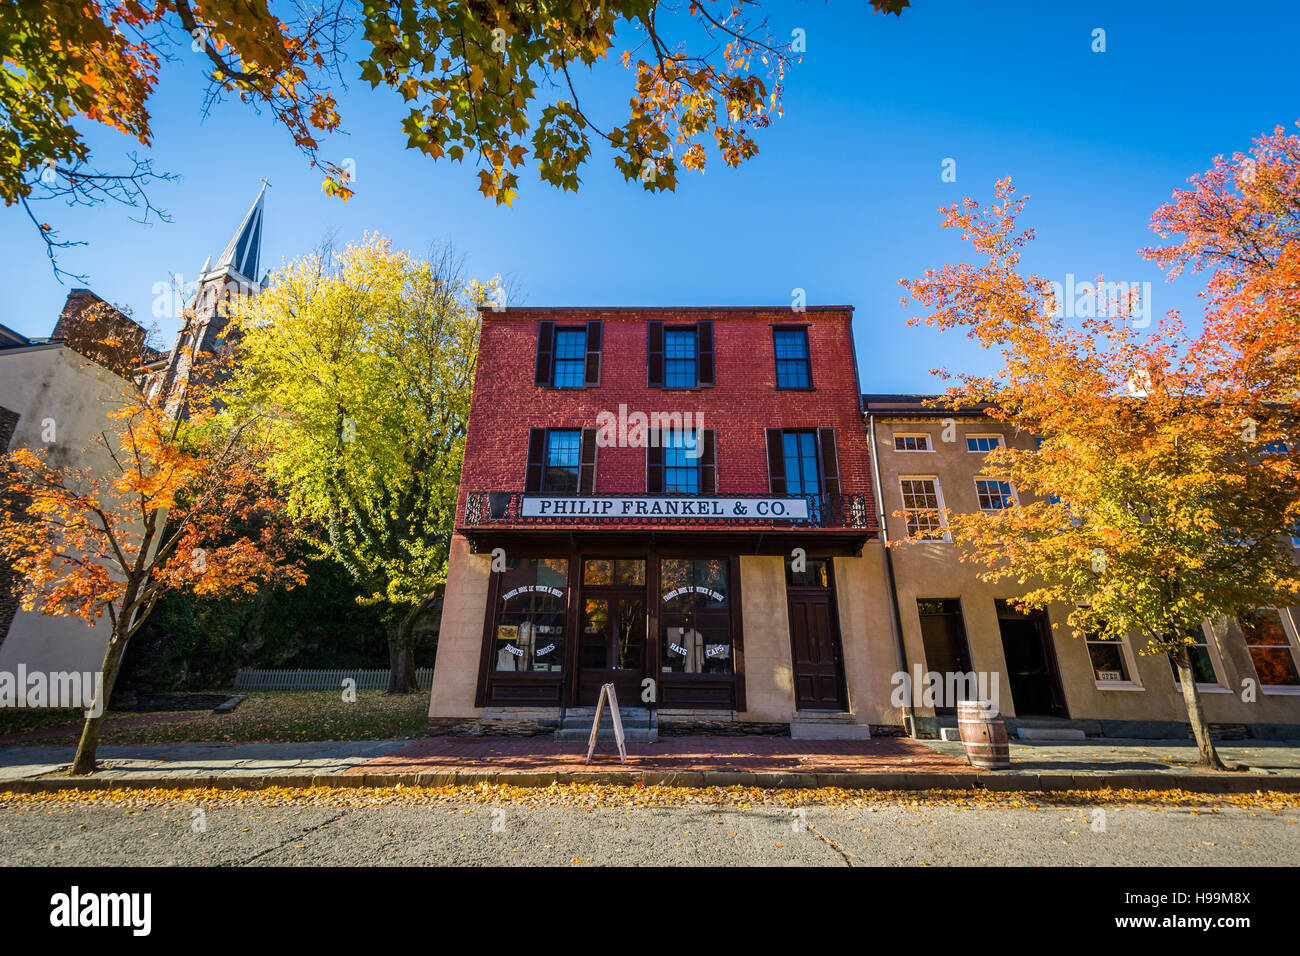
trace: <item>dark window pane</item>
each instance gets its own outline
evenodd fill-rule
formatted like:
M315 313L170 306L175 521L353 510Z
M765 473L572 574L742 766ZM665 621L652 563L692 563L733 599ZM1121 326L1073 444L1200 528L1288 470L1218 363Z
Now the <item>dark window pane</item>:
M1100 682L1126 682L1130 681L1127 665L1121 644L1116 640L1104 640L1088 637L1087 644L1096 680Z
M793 570L793 562L790 558L785 561L787 585L791 587L829 587L829 559L809 558L805 560L805 568L802 572Z

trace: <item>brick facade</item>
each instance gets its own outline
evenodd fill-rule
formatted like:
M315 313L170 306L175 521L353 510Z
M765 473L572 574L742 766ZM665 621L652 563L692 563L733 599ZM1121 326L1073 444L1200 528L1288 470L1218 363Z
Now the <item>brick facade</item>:
M485 310L466 445L457 524L462 525L466 492L524 490L530 428L595 428L600 412L618 413L621 404L631 411L703 414L703 428L716 430L718 495L766 495L769 491L765 428L836 428L842 494L872 495L871 467L862 429L849 307L818 307L799 314L787 309L510 309L500 314ZM647 322L660 320L670 326L713 322L716 385L685 389L647 386ZM562 328L599 320L603 323L600 385L566 390L533 384L540 321L552 321ZM595 494L637 494L646 492L646 451L639 447L601 447L598 452ZM774 325L808 327L813 388L795 390L777 389L772 329Z

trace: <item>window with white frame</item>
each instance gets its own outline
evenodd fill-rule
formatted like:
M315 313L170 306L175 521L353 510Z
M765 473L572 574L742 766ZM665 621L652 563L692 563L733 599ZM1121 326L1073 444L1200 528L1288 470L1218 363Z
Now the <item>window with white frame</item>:
M975 484L979 506L982 511L990 512L1002 510L1014 506L1015 502L1010 483L996 479L982 478L975 478Z
M1108 685L1134 685L1125 639L1121 637L1108 637L1093 633L1087 633L1084 637L1097 686L1103 688Z
M925 540L949 540L944 519L942 498L937 476L899 478L906 519L908 535Z
M1192 638L1194 642L1189 647L1192 669L1198 687L1203 686L1216 687L1221 685L1204 627L1199 627L1185 636ZM1176 663L1172 655L1168 655L1176 686L1180 685Z
M1291 687L1300 688L1300 657L1295 644L1287 633L1282 617L1283 612L1271 608L1259 609L1242 616L1239 620L1245 642L1262 687Z
M895 451L916 452L932 451L929 433L917 433L915 434L895 434L894 439L894 447Z
M1003 446L1003 436L995 434L983 434L979 435L966 435L967 451L984 453Z

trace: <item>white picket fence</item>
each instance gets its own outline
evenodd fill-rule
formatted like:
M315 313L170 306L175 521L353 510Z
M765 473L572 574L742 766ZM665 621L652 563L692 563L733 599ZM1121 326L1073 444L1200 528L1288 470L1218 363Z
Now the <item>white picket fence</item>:
M389 686L390 673L389 669L376 668L372 669L238 669L234 683L234 691L265 690L339 690L345 678L356 680L356 688L366 690L385 689ZM416 679L419 686L426 689L431 686L433 668L418 668L416 672Z

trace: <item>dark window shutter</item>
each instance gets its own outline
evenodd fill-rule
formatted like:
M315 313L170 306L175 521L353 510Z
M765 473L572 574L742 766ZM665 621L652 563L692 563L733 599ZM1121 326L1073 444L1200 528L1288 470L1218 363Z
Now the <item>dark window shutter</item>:
M657 445L652 443L647 443L646 454L646 493L663 493L665 484L664 456L662 444Z
M526 472L525 491L531 493L537 493L542 491L544 469L546 428L533 428L529 430L528 457Z
M784 463L783 442L783 433L781 429L766 429L770 493L774 495L786 495L787 486Z
M647 326L647 381L648 387L664 387L664 323L660 321L650 321Z
M821 454L822 482L822 493L827 496L837 496L841 494L841 486L836 436L836 430L832 428L822 428L817 431Z
M581 451L578 494L594 494L596 470L597 442L597 428L584 428L581 434Z
M539 321L535 373L535 385L544 386L550 385L552 375L555 337L555 323L551 321Z
M715 382L715 372L713 330L713 321L702 321L697 324L698 385L703 386L713 386Z
M588 322L586 326L586 357L584 379L584 386L596 386L600 385L601 370L602 324L599 320Z
M716 430L706 429L703 434L703 447L700 461L701 475L700 485L701 493L707 495L717 494L718 490L717 473Z

